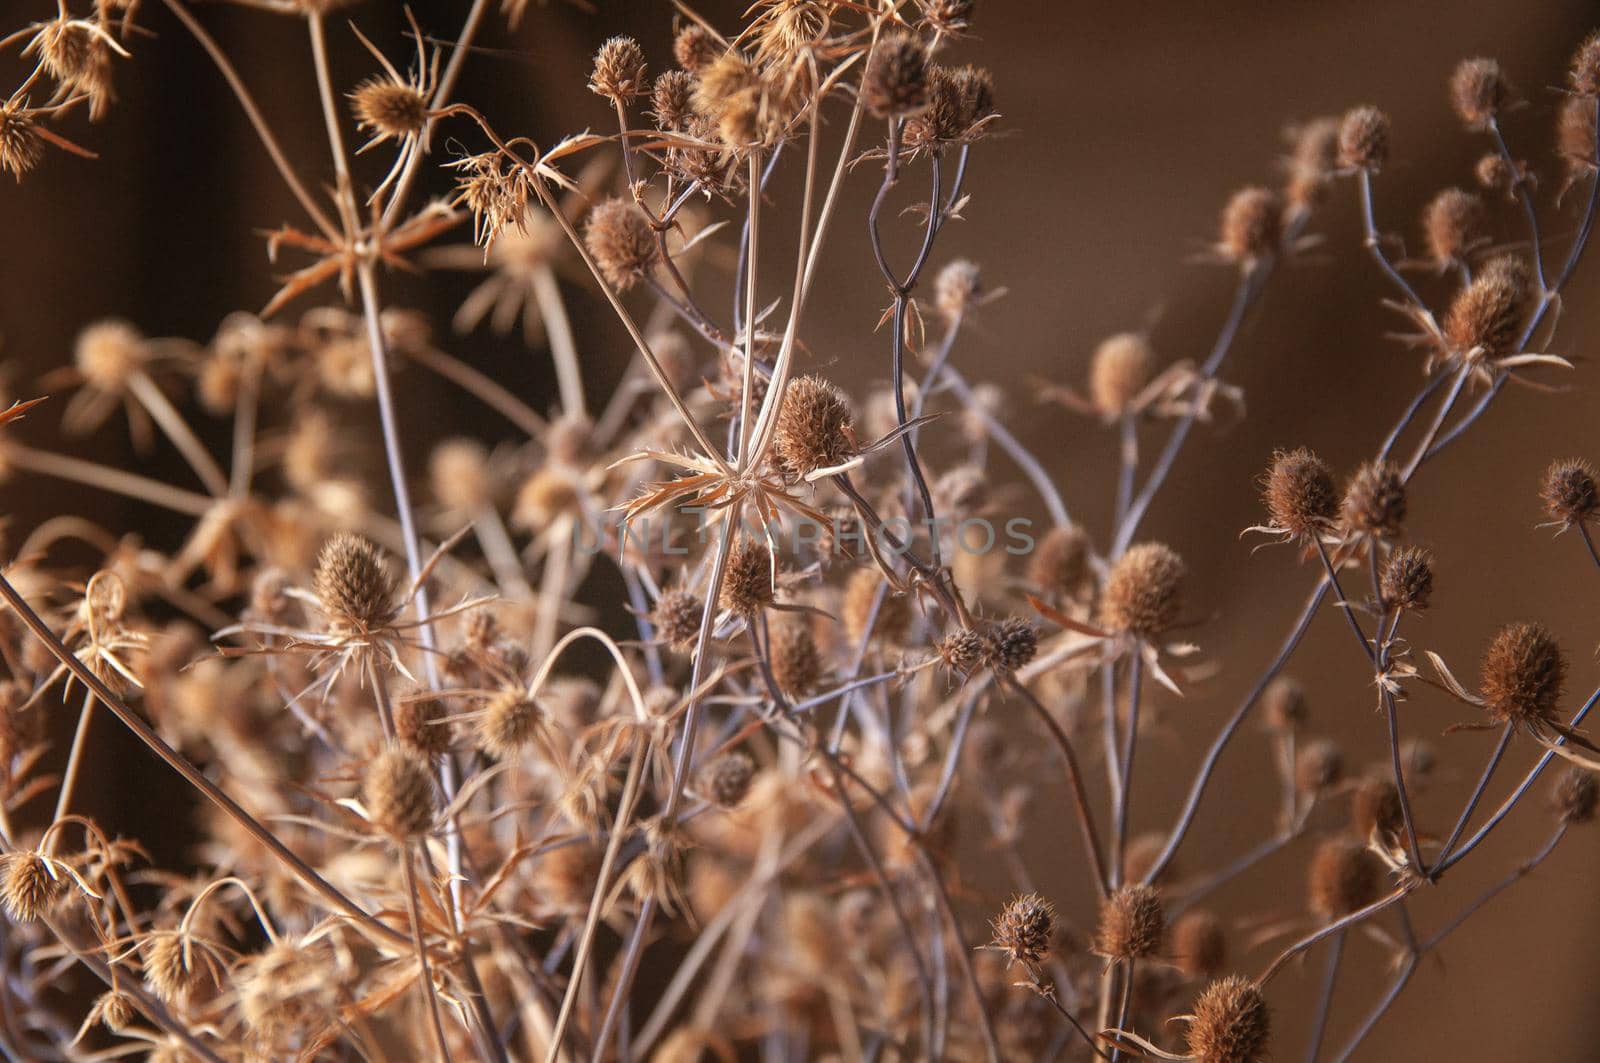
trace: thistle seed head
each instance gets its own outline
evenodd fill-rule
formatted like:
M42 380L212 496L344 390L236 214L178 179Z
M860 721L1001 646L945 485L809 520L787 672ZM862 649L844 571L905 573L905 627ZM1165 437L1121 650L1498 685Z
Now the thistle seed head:
M16 850L0 857L0 902L9 918L18 923L31 922L47 914L65 893L65 880L52 869L47 859L39 853L25 850Z
M1595 467L1585 459L1556 460L1546 471L1540 493L1547 513L1552 520L1568 528L1592 521L1600 510L1600 494Z
M1370 462L1363 464L1347 485L1341 508L1343 526L1352 533L1391 541L1400 534L1406 515L1407 501L1405 484L1397 467L1387 462Z
M585 245L607 282L619 292L626 291L648 276L657 259L658 247L655 235L643 213L635 204L621 198L612 198L594 207L586 218L584 234Z
M849 461L856 451L850 408L847 400L837 387L819 376L807 375L792 380L783 395L773 438L773 447L778 463L787 476L799 479L818 469L831 468Z
M1262 187L1247 187L1236 192L1224 207L1221 218L1218 248L1226 260L1246 267L1277 254L1282 240L1282 206L1277 194L1270 189Z
M638 43L628 36L614 36L603 43L595 55L589 87L597 95L619 102L644 94L647 90L645 57Z
M1266 1058L1270 1034L1270 1011L1259 988L1243 976L1230 975L1208 984L1196 1000L1186 1035L1188 1052L1201 1063L1258 1063Z
M1161 949L1165 935L1165 917L1159 893L1153 886L1140 883L1122 885L1101 903L1095 951L1105 957L1115 959L1142 959L1155 954Z
M1575 53L1570 66L1569 79L1573 92L1582 97L1593 97L1600 94L1600 31L1596 31L1588 36L1580 45Z
M1516 353L1515 346L1521 332L1522 312L1529 293L1529 269L1519 256L1503 255L1489 261L1456 296L1446 313L1443 330L1452 352L1464 358L1495 358Z
M326 541L319 553L313 575L313 591L332 628L368 631L381 627L391 619L395 611L396 582L384 553L366 538L351 533L337 532Z
M997 918L992 921L993 938L991 947L999 951L1006 957L1008 965L1019 963L1030 966L1036 965L1048 958L1055 929L1055 912L1052 904L1038 895L1030 894L1016 896L1008 901Z
M698 74L718 59L725 50L712 33L697 23L688 22L678 31L673 42L674 61L684 70L692 74Z
M420 88L412 84L396 82L392 77L380 75L361 82L350 95L352 109L361 129L381 139L402 139L420 134L427 123L429 113L428 98Z
M1360 781L1351 795L1351 829L1356 836L1363 839L1370 838L1375 833L1381 837L1401 834L1404 829L1404 817L1398 789L1391 778L1379 776L1368 776Z
M1172 926L1170 956L1181 972L1190 977L1215 977L1227 963L1227 940L1222 921L1210 911L1197 909L1184 914Z
M1344 774L1344 760L1342 751L1336 743L1328 739L1317 739L1303 746L1296 755L1295 770L1295 786L1301 794L1309 796L1320 794L1341 782Z
M1500 66L1494 59L1481 57L1463 60L1455 69L1449 83L1450 98L1453 108L1469 130L1485 130L1493 124L1499 112L1506 104L1510 91Z
M1308 878L1308 903L1311 911L1326 922L1351 914L1379 898L1383 883L1383 865L1365 844L1342 838L1331 838L1320 844L1313 857Z
M774 601L773 575L771 556L767 543L746 537L732 551L727 560L719 602L722 608L742 617L750 618Z
M693 104L695 85L693 76L685 70L672 70L658 75L653 86L651 112L659 128L668 131L682 132L687 130L691 120L695 115Z
M986 625L982 631L983 659L995 672L1006 674L1012 673L1028 664L1036 656L1038 645L1038 631L1031 622L1018 617L1012 617Z
M394 839L407 840L424 834L431 828L434 817L434 783L426 764L414 754L399 748L390 748L380 753L367 768L362 785L362 799L371 821Z
M45 154L45 140L39 133L33 113L24 107L20 99L0 103L0 169L11 172L19 183L24 175L36 167Z
M1262 497L1272 527L1284 530L1303 543L1318 540L1332 527L1339 511L1340 500L1330 467L1307 448L1276 452L1272 465L1262 479Z
M770 664L775 682L782 693L791 700L802 699L815 692L823 667L809 621L804 616L784 615L770 626Z
M864 74L860 91L863 102L869 112L878 118L901 117L919 112L928 106L928 53L925 45L913 35L896 32L881 38Z
M1106 338L1096 348L1090 364L1089 389L1091 403L1104 419L1110 420L1120 416L1151 380L1155 367L1155 353L1147 337L1136 333L1120 333Z
M1052 528L1037 544L1028 564L1028 582L1048 597L1074 597L1083 589L1090 576L1089 558L1090 546L1086 533L1076 524Z
M693 647L698 637L704 609L703 602L692 592L681 589L666 590L658 597L650 614L649 619L657 638L671 648L680 652L687 652Z
M1303 686L1291 676L1280 675L1274 678L1263 693L1262 700L1267 725L1273 729L1281 731L1293 730L1303 725L1308 717L1307 699Z
M980 270L976 263L966 259L955 259L940 270L935 282L935 305L946 322L952 322L964 316L973 306L981 291L980 282Z
M1175 551L1161 543L1144 543L1132 546L1112 567L1104 582L1099 610L1100 624L1116 633L1148 638L1159 636L1177 622L1182 605L1182 590L1187 568Z
M1567 667L1566 659L1555 637L1542 624L1515 622L1500 629L1488 644L1481 661L1479 694L1490 717L1497 723L1537 724L1553 718L1564 690Z
M749 793L755 776L756 764L749 754L741 750L732 750L718 756L703 770L702 785L705 795L715 804L725 809L731 809L741 804Z
M1557 149L1565 164L1570 178L1575 178L1595 169L1596 148L1595 113L1596 101L1594 97L1568 97L1561 103L1557 121Z
M518 686L502 690L493 695L485 705L477 722L476 745L485 753L497 759L511 759L538 740L548 726L548 717L542 705Z
M1347 112L1341 121L1338 139L1338 157L1341 167L1376 172L1382 169L1388 155L1390 126L1388 116L1373 106L1361 106Z
M407 697L394 705L394 721L397 740L401 746L421 758L429 759L448 753L451 742L451 729L445 721L446 711L444 703L438 697Z
M1429 256L1435 265L1442 270L1464 259L1467 251L1477 239L1485 213L1484 203L1478 195L1453 187L1439 192L1426 208L1422 219L1425 240Z
M1600 800L1600 780L1592 770L1574 764L1568 766L1557 780L1552 792L1552 804L1562 822L1571 825L1587 823L1594 819Z
M936 652L944 666L963 678L971 674L983 665L987 648L984 636L977 630L963 628L954 630L939 640L936 646Z
M1433 558L1429 551L1415 547L1404 547L1393 552L1384 566L1380 581L1381 604L1386 609L1401 609L1417 612L1425 611L1429 606L1433 589Z

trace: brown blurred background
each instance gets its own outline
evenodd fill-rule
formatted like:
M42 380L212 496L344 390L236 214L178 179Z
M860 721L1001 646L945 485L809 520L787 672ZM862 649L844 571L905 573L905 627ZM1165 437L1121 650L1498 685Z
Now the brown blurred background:
M958 364L1007 388L1010 422L1057 473L1074 516L1103 539L1111 503L1114 440L1094 424L1030 402L1029 376L1079 383L1098 338L1148 324L1164 358L1203 357L1227 308L1233 276L1196 262L1227 194L1245 183L1274 183L1284 124L1371 101L1393 116L1393 161L1376 186L1380 226L1419 246L1417 212L1438 187L1467 183L1485 142L1461 132L1447 105L1443 83L1460 57L1497 56L1527 101L1506 123L1513 150L1546 176L1540 195L1552 257L1564 253L1578 204L1554 205L1553 122L1565 60L1600 11L1579 1L1079 4L989 0L957 57L993 67L1004 132L974 153L967 218L942 234L935 261L971 256L1009 297L987 309L956 350ZM299 218L221 80L158 2L117 78L121 101L104 124L74 133L102 156L95 164L54 153L35 177L0 191L0 352L16 392L68 358L76 329L99 316L126 316L150 334L207 339L230 310L260 308L274 289L258 231ZM1225 430L1198 430L1143 530L1170 542L1192 563L1194 609L1212 617L1194 636L1223 670L1183 702L1161 702L1166 728L1140 754L1133 829L1167 825L1204 744L1275 648L1313 578L1286 549L1252 552L1237 532L1259 519L1253 480L1275 447L1307 444L1344 471L1371 453L1421 379L1419 359L1385 337L1401 320L1377 306L1386 289L1361 251L1352 188L1341 183L1311 228L1325 244L1275 278L1223 374L1248 394L1249 418ZM1591 651L1600 635L1591 595L1599 579L1576 540L1538 529L1537 478L1552 457L1600 454L1588 345L1599 332L1600 250L1571 287L1554 350L1580 363L1562 395L1509 388L1479 427L1417 478L1409 531L1439 557L1435 610L1408 628L1414 646L1439 650L1466 676L1485 637L1507 619L1542 618L1566 639L1578 698L1600 682ZM1359 1059L1595 1059L1600 1023L1590 1007L1600 921L1593 896L1600 854L1592 828L1575 832L1552 859L1431 957ZM516 34L494 25L458 91L504 129L541 139L609 121L604 104L582 88L592 48L623 28L642 40L656 70L665 63L673 12L665 0L600 0L598 12L534 4ZM828 277L805 332L824 369L856 386L886 378L886 340L871 333L883 296L863 238L872 175L861 170L835 228ZM198 12L235 58L308 178L329 178L302 27L293 21L205 3ZM1310 690L1314 730L1338 737L1356 765L1381 755L1383 736L1360 660L1330 609L1289 669ZM1261 734L1249 726L1231 750L1180 864L1223 861L1267 836L1274 787ZM448 337L448 320L473 280L443 275L388 280L388 299L426 309L450 347L543 408L555 402L547 355L485 333ZM1411 905L1424 935L1543 841L1550 826L1540 790L1469 863ZM150 510L29 480L0 485L0 511L21 527L72 510L161 542L176 531ZM112 784L99 799L120 829L150 839L166 813L147 799L142 760L110 739L98 751ZM417 430L414 464L444 434L500 431L457 395L403 386L403 417ZM1300 911L1304 849L1272 859L1218 899L1226 910ZM629 350L592 292L569 288L591 388L604 387ZM1455 772L1420 804L1424 827L1444 831L1491 743L1470 733L1436 739ZM1334 1049L1386 980L1381 948L1353 939L1328 1041ZM1296 1055L1321 958L1273 983L1284 1059ZM391 56L407 55L398 4L368 2L351 13ZM1465 710L1424 692L1403 707L1406 732L1434 736ZM66 447L112 454L154 476L180 471L167 457L134 457L120 428ZM429 34L450 39L467 4L427 0L413 6ZM372 67L340 23L339 83L349 88ZM1039 877L1071 905L1081 868L1044 862ZM1055 810L1041 809L1036 836L1042 861L1075 845L1046 834ZM1492 213L1497 239L1524 239L1519 216L1503 205ZM745 3L707 1L699 9L726 28ZM54 8L13 0L6 28ZM49 442L54 416L29 422L30 441ZM975 875L973 897L1005 889ZM1517 742L1511 763L1518 774L1532 752ZM1238 961L1256 972L1266 950Z

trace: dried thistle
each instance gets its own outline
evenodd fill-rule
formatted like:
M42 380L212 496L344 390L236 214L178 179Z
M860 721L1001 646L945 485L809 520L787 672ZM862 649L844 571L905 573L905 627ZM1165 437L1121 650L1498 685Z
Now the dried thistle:
M1162 948L1166 931L1165 917L1159 892L1154 887L1140 883L1123 885L1102 902L1095 948L1097 954L1112 959L1142 959L1156 954Z
M1008 901L992 924L993 938L990 947L999 951L1005 956L1008 965L1019 963L1030 967L1038 965L1049 957L1055 929L1055 912L1052 904L1036 894L1018 895Z
M1112 567L1102 589L1099 613L1100 623L1115 633L1125 633L1148 639L1159 636L1176 623L1182 607L1181 593L1187 569L1178 554L1162 543L1144 543L1132 546Z

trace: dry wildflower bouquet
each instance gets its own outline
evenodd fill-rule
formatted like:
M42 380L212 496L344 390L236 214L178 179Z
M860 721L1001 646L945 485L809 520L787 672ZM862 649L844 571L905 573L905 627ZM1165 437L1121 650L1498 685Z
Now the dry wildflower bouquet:
M125 320L87 324L66 366L15 386L0 415L0 465L10 494L53 478L171 513L185 534L152 542L92 522L94 504L6 533L0 578L0 1051L17 1060L1006 1060L1351 1058L1439 943L1595 816L1600 752L1581 727L1600 694L1570 690L1568 653L1538 622L1499 627L1475 670L1407 640L1434 593L1435 557L1407 538L1408 491L1512 384L1556 387L1574 366L1551 350L1561 304L1592 234L1600 157L1600 35L1579 45L1560 89L1557 145L1525 162L1502 130L1519 97L1495 60L1461 62L1447 96L1482 161L1424 209L1425 254L1408 258L1373 209L1391 151L1389 119L1373 106L1299 125L1279 181L1233 195L1206 256L1238 279L1208 352L1163 366L1142 333L1105 339L1083 384L1045 381L1038 395L1105 431L1120 458L1108 473L1059 484L961 352L1008 270L952 257L946 237L984 206L967 184L1005 120L991 73L963 63L974 0L759 0L737 25L717 25L680 3L670 55L618 36L599 44L586 87L592 127L552 143L533 140L458 94L462 68L506 24L546 15L522 1L460 3L460 23L365 35L362 6L339 0L231 0L303 29L326 151L294 159L192 0L33 0L9 5L0 49L19 76L0 108L0 169L29 182L94 155L97 118L115 119L115 81L152 33L186 36L208 56L300 210L264 234L281 287L266 306L227 317L209 339L150 337ZM1298 557L1306 599L1276 651L1209 645L1178 552L1139 533L1187 445L1243 411L1226 371L1243 323L1286 267L1312 256L1341 256L1386 284L1385 319L1421 370L1346 476L1290 438L1262 474L1256 543ZM85 794L84 755L103 728L131 731L194 818L186 863L161 867ZM555 365L557 395L519 394L384 294L396 271L484 270L455 324L520 330ZM867 233L883 318L860 322L858 353L887 384L853 402L806 339L843 228ZM1352 769L1285 671L1316 616L1336 614L1386 757ZM1157 705L1199 694L1223 657L1259 674L1241 702L1182 722L1195 739L1185 799L1131 820ZM1280 799L1267 834L1241 853L1180 855L1197 815L1232 798L1217 781L1235 738L1262 731ZM141 446L169 448L188 468L176 481L37 444L30 431L47 417L76 432L121 420ZM607 302L635 349L621 381L599 394L565 304L580 283ZM515 429L495 438L437 438L399 413L399 387L457 388ZM1550 465L1541 499L1551 522L1595 559L1596 469L1565 458ZM1525 834L1525 857L1466 907L1440 905L1436 886L1495 832ZM1283 853L1306 900L1290 913L1239 911L1225 889ZM1485 754L1426 735L1407 713L1418 701L1453 707L1458 728L1491 731ZM1316 246L1318 209L1337 196L1359 205L1364 247ZM1346 952L1381 950L1386 980L1334 996ZM1104 482L1115 495L1109 527L1075 522L1067 500ZM363 449L336 411L371 406L382 436ZM1291 1023L1274 997L1294 978L1315 985ZM328 42L354 36L365 63L339 70ZM876 188L864 217L845 207L853 183ZM1029 806L1048 810L1047 838L1021 830ZM228 447L194 426L204 416L231 424ZM387 478L363 477L352 453L375 455ZM1489 218L1521 231L1495 244Z

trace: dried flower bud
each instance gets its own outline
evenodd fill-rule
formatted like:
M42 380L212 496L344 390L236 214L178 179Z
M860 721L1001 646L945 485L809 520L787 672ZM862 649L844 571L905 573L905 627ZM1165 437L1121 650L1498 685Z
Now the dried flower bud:
M762 104L765 93L760 73L746 56L731 48L700 70L695 101L695 110L714 122L722 140L731 147L742 147L759 139Z
M943 664L953 672L964 677L971 674L983 665L987 648L986 641L980 631L969 629L958 629L949 633L936 643L935 650Z
M849 405L842 392L834 385L818 376L808 375L793 379L783 395L773 438L773 447L778 463L788 476L801 478L819 469L836 467L850 460L856 451Z
M1596 97L1567 97L1560 106L1557 123L1557 151L1565 163L1570 177L1575 178L1594 170L1597 152L1596 135Z
M1452 352L1465 359L1494 358L1516 353L1515 347L1521 331L1522 309L1529 293L1529 276L1526 264L1516 255L1503 255L1488 262L1457 295L1446 313L1443 330Z
M1575 764L1569 766L1557 780L1552 792L1552 803L1561 821L1570 825L1586 823L1594 819L1597 807L1600 803L1600 781L1593 771Z
M1039 540L1029 560L1028 569L1028 581L1037 590L1049 596L1070 597L1077 595L1085 586L1090 575L1089 559L1090 545L1086 533L1077 525L1066 525L1053 528Z
M1386 161L1389 147L1389 119L1382 111L1370 106L1362 106L1347 112L1340 124L1338 144L1338 157L1341 166L1350 169L1361 169L1373 172L1380 170Z
M497 692L485 704L477 721L476 744L484 753L497 759L511 759L546 736L549 725L548 716L541 704L520 688L509 688Z
M421 696L399 700L394 707L394 721L396 738L401 746L424 759L441 756L449 750L451 739L451 729L445 721L446 711L443 702L437 697Z
M1119 333L1106 338L1096 348L1091 361L1089 379L1090 400L1097 411L1108 421L1121 416L1128 406L1143 390L1154 374L1155 353L1147 337L1136 333Z
M399 139L419 135L427 123L429 113L428 98L417 86L380 75L361 82L350 94L352 108L360 128L373 135L376 140Z
M1354 834L1363 839L1372 837L1374 833L1382 837L1401 835L1404 829L1404 814L1398 790L1392 779L1379 776L1370 776L1361 780L1351 795L1351 828Z
M658 639L675 650L686 652L693 647L697 640L703 616L704 604L697 596L688 590L677 589L665 591L658 597L650 614L649 619Z
M1481 157L1475 167L1475 175L1481 187L1488 191L1509 192L1520 177L1514 165L1498 152L1490 152Z
M1112 567L1105 580L1099 610L1100 624L1112 631L1147 638L1159 636L1177 621L1182 605L1181 593L1187 569L1181 559L1172 549L1158 542L1133 545Z
M637 282L647 277L657 258L658 244L650 223L635 204L620 198L612 198L594 207L587 216L584 233L585 245L606 281L620 292L628 290Z
M125 1032L134 1022L138 1014L132 999L128 994L117 990L108 990L95 999L87 1018L85 1026L98 1024L108 1031L115 1033Z
M1302 725L1308 717L1306 694L1300 683L1291 677L1281 675L1274 678L1263 693L1262 702L1268 727L1282 731L1292 730Z
M921 0L923 11L923 22L936 33L949 37L960 36L969 29L976 4L974 0Z
M1393 552L1384 567L1380 582L1381 605L1386 609L1401 609L1422 613L1429 607L1433 585L1433 558L1428 551L1415 547L1404 547Z
M814 692L822 672L822 663L808 620L800 616L786 615L770 625L770 664L774 679L780 691L791 700L802 699Z
M47 914L64 894L66 880L51 867L49 861L39 853L23 850L17 850L0 856L0 902L9 918L18 923L31 922Z
M1290 451L1278 451L1269 470L1262 479L1262 497L1272 528L1281 529L1300 541L1311 542L1321 538L1333 524L1339 512L1340 500L1329 466L1308 449L1298 448Z
M740 542L732 551L726 562L723 584L719 600L722 608L743 617L751 617L774 601L772 560L768 546L763 542L747 538Z
M655 79L652 95L652 114L661 130L684 132L694 116L693 103L695 84L693 76L683 70L664 72Z
M396 582L384 553L366 538L339 531L328 539L319 553L313 576L313 590L323 611L334 628L368 631L381 627L391 619L395 611Z
M1592 521L1600 510L1600 489L1596 483L1597 473L1592 464L1581 458L1555 461L1546 471L1540 493L1547 513L1552 520L1568 528Z
M954 322L970 311L981 291L979 267L968 259L956 259L947 264L939 273L935 281L936 306L947 322Z
M1282 207L1276 192L1264 187L1247 187L1236 192L1224 207L1221 218L1218 249L1226 260L1246 267L1277 254L1282 240Z
M909 629L912 617L911 606L907 599L887 587L880 572L874 568L862 568L853 572L847 583L842 601L841 614L849 646L859 647L871 620L873 637L891 643L901 642ZM872 611L875 600L878 604L875 619ZM879 601L880 587L883 592Z
M1581 43L1572 60L1569 73L1572 90L1579 96L1590 97L1600 95L1600 30L1591 34Z
M1490 642L1481 660L1479 694L1490 717L1497 723L1536 724L1553 718L1564 690L1567 664L1559 643L1544 626L1534 623L1516 622L1503 627Z
M1009 964L1020 963L1031 966L1041 963L1048 957L1055 928L1055 914L1053 905L1036 894L1016 896L1006 904L998 917L992 922L993 936L992 947L1004 954Z
M935 64L928 68L928 107L907 121L904 132L905 144L912 149L935 150L947 144L969 143L979 138L994 114L993 81L988 71L972 66L952 68Z
M1510 91L1498 62L1490 58L1470 58L1462 61L1456 68L1449 82L1450 98L1456 113L1470 130L1485 130L1491 126L1508 99Z
M392 837L404 840L424 834L431 828L434 817L434 784L426 764L412 753L398 748L392 748L382 752L367 768L362 783L362 799L372 822Z
M429 478L434 497L451 512L473 517L494 503L494 487L489 465L489 455L483 445L472 439L457 438L445 440L435 447L429 458Z
M1033 659L1037 652L1038 640L1037 630L1031 622L1021 618L1013 617L987 625L983 631L984 661L998 673L1011 673L1023 667Z
M1342 523L1348 531L1361 535L1368 535L1387 540L1397 537L1401 532L1407 509L1406 487L1399 470L1389 462L1369 462L1362 465L1347 486L1341 508Z
M45 142L39 131L32 113L27 110L19 98L0 103L0 169L10 171L20 184L23 175L35 168L45 155Z
M1145 884L1124 884L1102 902L1095 951L1104 957L1116 959L1141 959L1153 955L1161 949L1165 934L1165 918L1159 892L1153 887Z
M177 931L155 931L146 936L140 948L140 957L145 977L157 999L167 1004L184 1003L206 987L207 983L216 984L214 960L202 946Z
M697 23L690 22L685 24L676 34L673 44L673 53L675 62L686 71L696 75L717 60L726 49L709 30Z
M741 750L733 750L717 756L702 772L702 786L705 796L718 806L728 809L738 806L749 793L756 769L752 758Z
M1316 851L1311 864L1308 883L1308 902L1311 912L1326 921L1331 921L1359 910L1379 898L1383 882L1383 865L1364 844L1342 838L1332 838L1323 842Z
M645 58L639 44L630 37L616 36L605 41L596 54L588 88L598 95L620 102L634 96L643 95L647 90Z
M1336 743L1327 739L1319 739L1309 743L1299 750L1295 763L1295 784L1298 791L1306 795L1320 794L1341 781L1344 771L1344 760L1342 752Z
M1227 955L1227 941L1222 922L1215 914L1205 910L1195 910L1187 913L1177 920L1172 929L1171 958L1181 972L1190 977L1214 977L1225 967Z
M1196 1000L1186 1035L1186 1045L1192 1058L1209 1063L1257 1063L1266 1058L1270 1032L1270 1012L1260 989L1247 979L1236 974L1209 983Z
M864 74L860 91L863 102L870 113L881 118L910 115L923 110L928 104L928 53L922 42L915 37L904 33L892 33L880 39Z
M1447 188L1438 193L1425 209L1422 221L1426 245L1430 257L1436 266L1442 270L1464 259L1466 253L1475 242L1484 216L1484 204L1478 196L1458 188Z
M1291 208L1304 211L1318 204L1338 162L1339 118L1322 116L1291 130L1291 152L1287 162L1288 178L1285 194Z
M101 391L120 392L125 388L129 377L141 370L148 357L146 339L133 325L121 320L110 319L92 323L79 333L74 346L74 364L89 385Z

